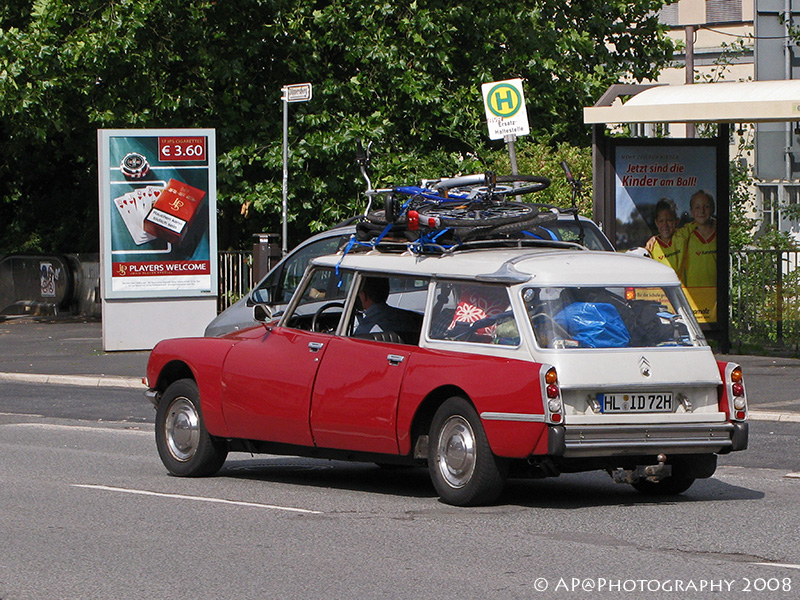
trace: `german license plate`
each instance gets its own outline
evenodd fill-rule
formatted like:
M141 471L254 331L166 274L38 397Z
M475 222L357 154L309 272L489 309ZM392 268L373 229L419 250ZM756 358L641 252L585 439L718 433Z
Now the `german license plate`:
M673 412L673 396L672 392L649 392L645 393L612 393L600 394L600 401L603 413L654 412Z

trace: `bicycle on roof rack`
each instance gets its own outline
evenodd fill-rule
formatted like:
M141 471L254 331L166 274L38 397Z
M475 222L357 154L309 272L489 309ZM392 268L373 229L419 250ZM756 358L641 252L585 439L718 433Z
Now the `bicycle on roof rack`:
M367 184L368 207L356 228L355 243L376 247L405 246L416 252L443 251L477 241L531 238L549 240L541 226L558 218L561 210L548 204L521 201L522 196L546 189L551 182L547 177L531 175L516 175L498 176L492 172L421 181L420 185L373 189L368 170L370 165L369 146L365 150L359 141L358 165ZM561 164L573 189L573 208L565 211L574 213L577 221L575 201L580 185L572 176L566 163Z

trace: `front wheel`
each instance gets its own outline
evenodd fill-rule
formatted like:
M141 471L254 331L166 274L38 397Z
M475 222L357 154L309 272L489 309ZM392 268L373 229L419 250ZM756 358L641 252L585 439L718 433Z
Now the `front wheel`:
M177 476L196 477L213 475L221 468L225 461L228 451L225 442L212 437L205 427L200 409L199 392L196 382L190 379L181 379L169 385L162 397L157 408L155 430L157 450L163 463L170 473Z
M433 484L442 501L448 504L460 506L472 506L490 503L498 497L503 489L507 474L506 462L493 455L477 413L470 403L459 397L452 397L443 403L434 416L430 429L428 459L429 472Z

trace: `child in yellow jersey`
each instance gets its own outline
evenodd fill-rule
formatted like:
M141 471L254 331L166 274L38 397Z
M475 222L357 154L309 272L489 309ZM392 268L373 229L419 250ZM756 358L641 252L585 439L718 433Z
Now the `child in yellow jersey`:
M676 232L674 241L683 243L685 247L681 263L682 280L687 287L703 287L716 286L717 261L716 220L713 216L715 209L715 204L712 196L707 192L701 190L692 195L690 202L690 213L694 220Z
M699 190L693 194L690 200L690 213L694 221L679 229L675 234L672 242L680 244L684 248L679 269L679 275L696 316L702 322L716 322L717 250L715 208L713 196L704 190Z
M659 233L648 240L645 246L652 258L677 270L678 272L683 251L683 245L674 242L673 237L676 231L678 223L677 210L674 201L667 198L661 198L656 205L656 212L655 225Z

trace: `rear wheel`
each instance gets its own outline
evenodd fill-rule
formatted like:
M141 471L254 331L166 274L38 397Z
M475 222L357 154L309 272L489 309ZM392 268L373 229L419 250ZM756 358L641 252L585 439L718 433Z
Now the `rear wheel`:
M195 477L212 475L218 471L224 463L228 453L227 446L224 441L214 438L206 430L200 409L199 393L196 383L190 379L183 379L174 382L167 388L160 401L157 409L155 430L157 447L161 460L170 473L178 476Z
M534 204L508 201L494 202L468 202L461 203L449 201L438 204L431 204L419 208L420 222L426 224L430 218L436 219L441 223L441 227L486 226L498 226L518 222L529 221L539 215L539 207Z
M436 490L443 502L459 506L473 506L493 502L503 490L507 473L505 461L493 455L477 413L470 403L459 397L452 397L443 403L434 416L430 429L428 462L431 479Z

